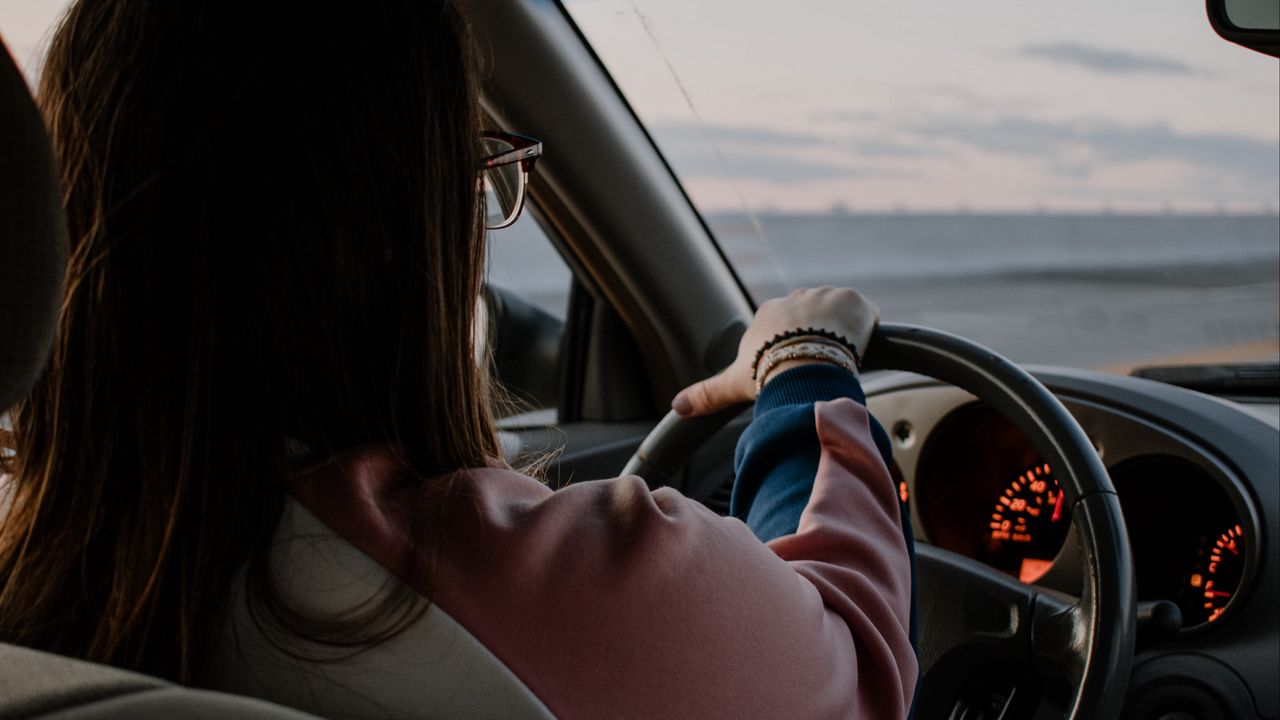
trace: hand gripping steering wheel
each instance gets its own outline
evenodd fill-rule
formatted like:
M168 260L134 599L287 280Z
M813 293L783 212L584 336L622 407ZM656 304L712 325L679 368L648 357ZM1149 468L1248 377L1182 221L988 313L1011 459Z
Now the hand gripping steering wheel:
M1131 554L1118 498L1105 469L1082 429L1053 394L1024 370L998 354L963 338L928 328L881 323L868 346L864 369L895 369L927 375L972 393L1019 427L1054 470L1071 510L1072 533L1081 559L1082 590L1076 600L1015 579L967 557L923 543L917 544L916 580L922 686L916 717L949 717L964 684L976 670L995 666L1020 667L1040 681L1034 691L1060 701L1068 718L1118 718L1128 683L1135 641L1135 589ZM622 471L643 477L653 486L669 483L704 441L745 409L741 404L704 417L685 419L671 412L652 430Z

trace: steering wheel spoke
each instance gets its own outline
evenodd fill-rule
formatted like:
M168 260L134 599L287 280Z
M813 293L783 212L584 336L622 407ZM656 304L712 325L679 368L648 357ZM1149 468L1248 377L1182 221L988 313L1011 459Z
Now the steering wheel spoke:
M964 684L977 672L988 673L1001 666L1014 673L1029 671L1033 664L1032 623L1037 594L1036 589L968 557L931 545L920 543L916 547L916 581L921 669L925 689L919 710L919 717L946 716Z
M1063 697L1056 698L1065 704L1071 700L1074 690L1082 685L1088 665L1090 646L1089 630L1090 614L1080 600L1065 598L1057 594L1041 590L1036 596L1032 609L1030 621L1032 664L1038 676L1046 680L1064 681L1056 687L1045 682L1046 687L1067 690Z

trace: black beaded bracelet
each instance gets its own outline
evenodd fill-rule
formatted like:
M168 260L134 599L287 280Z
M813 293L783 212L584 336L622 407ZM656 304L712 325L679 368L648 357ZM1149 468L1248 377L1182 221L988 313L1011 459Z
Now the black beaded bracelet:
M810 328L797 328L776 334L757 349L751 365L752 377L756 376L759 364L765 353L778 344L798 337L821 337L837 343L851 352L857 367L861 368L862 358L856 346L843 336L824 329L808 327Z

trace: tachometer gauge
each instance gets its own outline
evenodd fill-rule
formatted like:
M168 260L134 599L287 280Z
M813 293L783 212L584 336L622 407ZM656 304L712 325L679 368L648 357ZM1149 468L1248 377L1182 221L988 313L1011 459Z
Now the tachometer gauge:
M1035 582L1046 572L1065 540L1070 525L1069 511L1065 506L1063 494L1048 464L1040 464L1021 474L1001 492L993 506L986 534L988 562L998 568L1015 575L1025 582Z
M1238 523L1211 540L1203 543L1193 570L1187 578L1179 602L1184 618L1184 626L1191 626L1218 621L1239 586L1244 566L1244 531Z

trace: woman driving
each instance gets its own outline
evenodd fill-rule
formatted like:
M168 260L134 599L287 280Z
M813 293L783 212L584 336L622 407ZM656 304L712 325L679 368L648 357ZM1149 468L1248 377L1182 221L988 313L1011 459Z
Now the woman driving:
M853 290L807 289L761 305L728 369L681 392L671 404L682 415L699 415L754 398L756 416L738 444L732 518L722 518L670 489L651 491L636 477L577 483L555 492L501 460L486 371L474 361L476 306L485 275L484 231L515 219L537 144L481 131L477 57L463 8L448 0L390 0L357 6L335 2L78 0L54 35L38 92L60 162L72 247L54 355L36 389L14 413L17 452L5 468L8 509L0 524L0 640L156 674L178 682L262 697L329 717L654 718L905 717L915 690L909 533L857 379L857 364L878 318L874 305Z

